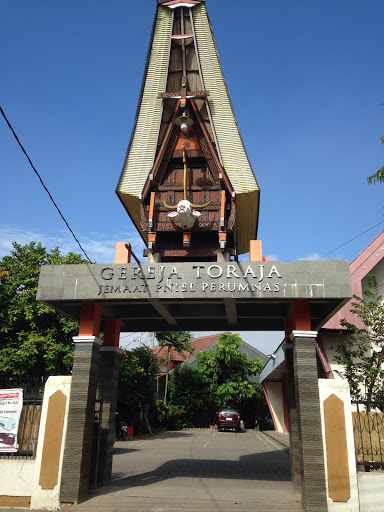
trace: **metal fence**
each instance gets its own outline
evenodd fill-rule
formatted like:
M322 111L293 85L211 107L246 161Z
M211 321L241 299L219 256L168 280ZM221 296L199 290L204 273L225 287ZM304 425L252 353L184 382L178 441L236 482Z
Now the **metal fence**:
M23 406L19 422L18 437L18 441L19 447L18 452L0 455L0 459L23 458L35 458L39 431L42 405L45 384L47 377L14 377L0 376L0 389L23 389Z
M352 404L356 406L356 411L352 413L355 449L357 465L364 468L366 472L375 469L384 469L384 412L384 403L371 401L352 401Z

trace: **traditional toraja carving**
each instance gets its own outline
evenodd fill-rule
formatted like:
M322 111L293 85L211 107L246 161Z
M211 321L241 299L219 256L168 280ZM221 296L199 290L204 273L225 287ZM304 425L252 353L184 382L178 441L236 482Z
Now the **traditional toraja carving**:
M234 255L247 252L249 239L256 238L258 215L258 187L243 145L229 97L210 26L205 30L208 21L205 2L175 0L167 2L159 1L135 124L124 167L117 190L118 195L144 239L148 242L149 254L156 253L165 261L171 253L173 258L184 258L198 257L200 248L202 258L214 261L220 252ZM172 210L186 200L195 209L184 223ZM186 232L197 233L187 237Z

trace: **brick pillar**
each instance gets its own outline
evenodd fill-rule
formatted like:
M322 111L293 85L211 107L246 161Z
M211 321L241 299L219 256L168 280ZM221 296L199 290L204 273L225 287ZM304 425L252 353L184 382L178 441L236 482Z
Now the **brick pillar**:
M297 411L301 487L302 495L302 504L305 512L328 512L325 476L323 441L322 434L320 404L318 382L316 350L315 346L317 331L303 331L293 330L290 337L293 344L293 362Z
M99 365L99 353L102 342L98 337L100 328L101 306L93 301L85 301L82 306L80 324L78 337L74 337L75 348L69 404L68 420L66 441L64 452L61 487L60 492L60 502L69 503L78 503L85 500L88 495L90 467L91 460L96 393Z
M295 386L293 359L293 345L289 343L284 344L285 354L286 376L286 386L289 421L290 456L291 466L291 475L293 486L298 493L301 489L300 467L299 444L298 423L297 414Z
M120 362L123 351L117 347L101 347L100 352L100 374L103 384L103 407L100 438L100 444L99 459L97 471L97 487L109 485L111 480L113 447L115 439L115 428L117 399Z
M60 493L60 502L67 503L79 503L88 498L89 477L92 447L95 406L99 361L99 352L102 340L94 336L74 337L75 349L69 407L66 443L64 453L61 488Z
M111 480L113 447L115 438L115 427L120 361L123 352L119 347L119 341L121 321L115 318L107 318L105 323L104 340L104 345L100 350L100 374L103 384L103 406L100 436L100 441L99 458L97 470L97 486L104 486L109 484Z

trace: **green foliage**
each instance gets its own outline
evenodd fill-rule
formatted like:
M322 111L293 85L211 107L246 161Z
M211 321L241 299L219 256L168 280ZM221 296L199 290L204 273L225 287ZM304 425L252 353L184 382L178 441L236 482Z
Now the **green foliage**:
M156 400L157 414L157 420L159 427L168 429L173 430L182 426L179 423L179 412L176 406L172 404L166 404L160 400Z
M384 183L384 167L382 167L374 174L368 177L367 180L369 184L372 184L378 182ZM381 144L384 144L384 137L381 137ZM383 100L381 104L384 105L384 101Z
M197 368L189 365L185 365L182 367L176 366L169 385L169 404L173 406L178 412L178 425L181 427L191 427L195 425L197 416L207 412L209 407L209 388L205 378Z
M190 354L194 352L194 347L189 341L193 338L191 333L187 331L165 331L161 332L156 332L155 335L160 347L167 347L169 354L172 349L178 353L185 359L184 351L189 352Z
M78 323L64 317L43 304L36 301L37 286L41 266L52 264L71 264L88 263L79 255L72 252L63 257L57 247L49 252L39 243L32 242L23 246L14 242L11 254L3 257L0 261L0 373L4 373L16 375L60 375L69 373L72 366L73 356L73 348L72 337L78 333Z
M384 360L384 314L383 297L379 295L377 281L375 276L368 275L368 288L364 293L365 298L354 295L351 312L357 315L363 322L365 327L361 329L345 320L340 322L353 334L345 339L341 339L339 345L335 348L338 355L334 358L344 369L338 373L350 383L351 395L354 399L383 400L384 372L383 366Z
M151 404L154 400L155 386L156 378L159 370L155 356L150 348L142 346L129 351L125 350L121 359L120 368L119 395L119 402L140 407Z
M371 184L378 182L384 182L384 167L381 167L376 173L372 175L367 178L368 183Z
M176 351L179 354L185 359L186 357L184 352L188 352L192 354L194 350L194 346L189 342L192 338L192 334L187 331L163 331L161 332L156 332L155 335L161 348L166 347L167 351L166 368L166 381L164 395L164 404L166 404L167 398L169 375L171 360L171 354L172 350Z
M263 365L263 361L259 359L248 360L246 354L239 351L242 341L241 337L237 334L227 333L222 333L219 339L219 343L214 348L207 352L202 351L197 355L198 363L198 367L204 377L209 389L210 397L217 405L226 404L239 404L250 398L254 395L255 391L252 385L247 381L247 376L254 375L260 371Z

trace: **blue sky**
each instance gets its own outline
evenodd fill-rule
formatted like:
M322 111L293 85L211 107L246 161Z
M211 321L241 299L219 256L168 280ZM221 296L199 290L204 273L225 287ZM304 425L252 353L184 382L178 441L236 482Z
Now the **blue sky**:
M384 133L384 71L382 61L384 3L380 0L323 0L319 2L304 0L246 0L239 2L228 0L207 0L207 5L239 125L261 192L259 235L265 254L279 260L316 259L383 220L384 204L384 185L368 186L365 178L384 164L384 149L379 142ZM143 246L115 192L132 128L156 4L156 0L89 0L58 2L43 0L1 0L0 7L2 26L0 37L0 103L35 165L76 235L93 261L108 262L113 261L115 241L129 240L140 258ZM0 257L9 252L11 241L40 241L48 247L60 246L63 252L78 249L4 122L0 118L0 166L2 194L0 204ZM327 257L351 260L384 228L382 224Z

